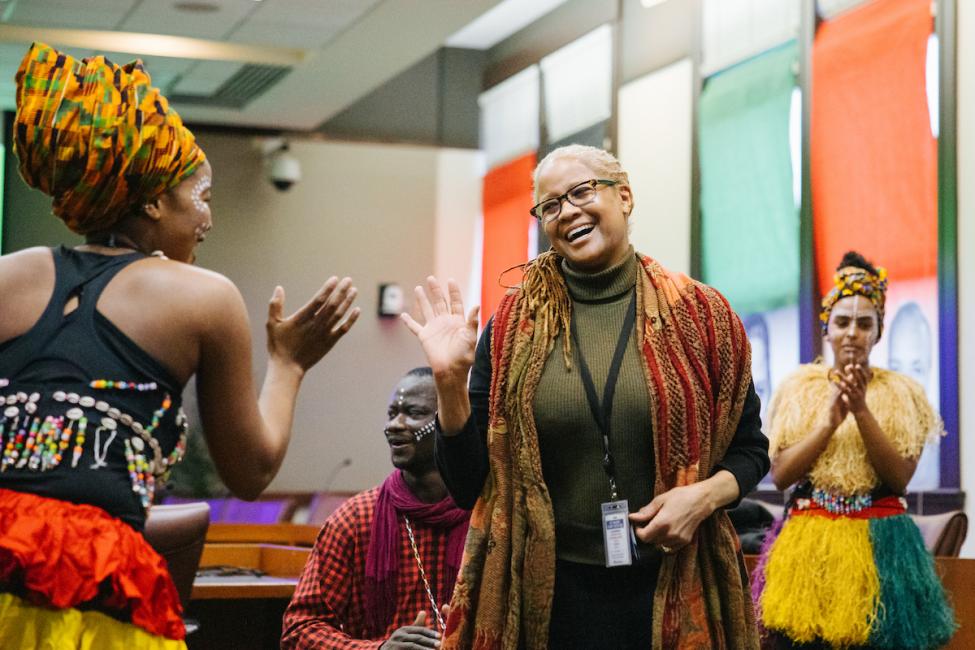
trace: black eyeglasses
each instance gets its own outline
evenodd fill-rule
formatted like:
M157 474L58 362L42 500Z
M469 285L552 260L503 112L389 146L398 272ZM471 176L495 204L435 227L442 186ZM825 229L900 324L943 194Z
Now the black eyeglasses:
M565 200L577 207L581 207L590 203L595 199L598 186L602 185L609 186L617 185L618 181L603 179L591 179L575 185L562 195L543 201L535 205L530 211L532 215L544 223L548 223L559 217L562 207L562 201Z

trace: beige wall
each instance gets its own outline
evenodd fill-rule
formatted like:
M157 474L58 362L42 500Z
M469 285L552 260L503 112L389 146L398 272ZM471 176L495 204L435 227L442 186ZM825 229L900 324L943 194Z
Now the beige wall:
M962 489L966 494L966 511L970 520L975 521L975 402L972 398L975 387L975 344L972 340L972 334L975 330L975 217L975 186L969 181L975 174L975 5L969 2L957 2L957 68L956 75L958 86L957 119L958 193L959 357L960 455ZM975 532L970 532L961 554L966 557L975 557Z
M465 308L469 310L472 306L480 303L481 294L480 277L480 253L476 250L482 241L478 226L482 210L482 179L486 166L484 154L478 150L440 149L437 174L437 200L435 234L435 275L443 279L455 278L465 298Z
M214 167L214 231L199 251L199 264L227 275L240 289L248 305L254 339L255 374L260 380L266 363L264 328L267 302L276 283L287 289L287 310L298 308L331 274L351 275L360 293L357 302L364 312L350 333L306 378L299 399L291 445L282 468L269 490L320 490L331 469L346 457L353 463L339 474L331 488L357 490L379 483L390 470L388 450L381 435L388 395L400 375L424 361L413 336L396 320L377 318L378 284L397 281L407 290L434 271L434 228L437 193L438 149L421 147L311 142L293 142L291 151L301 161L304 179L287 192L278 192L265 180L261 155L248 137L202 133L199 138Z
M626 84L619 91L619 132L618 155L623 166L629 173L635 204L631 224L631 241L637 250L656 259L672 271L690 273L690 219L693 68L690 61L686 59Z

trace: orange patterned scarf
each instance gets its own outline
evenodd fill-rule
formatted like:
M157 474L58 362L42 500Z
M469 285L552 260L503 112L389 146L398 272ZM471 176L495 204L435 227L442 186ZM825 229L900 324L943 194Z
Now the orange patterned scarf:
M542 370L558 332L569 327L571 303L559 269L560 257L548 251L528 266L522 288L507 295L494 316L488 438L490 473L472 516L463 564L453 598L443 647L447 649L504 650L541 650L547 647L555 571L555 528L551 502L542 474L532 406ZM728 449L740 417L750 379L750 352L742 325L724 298L710 287L669 272L648 257L641 257L643 271L637 283L638 320L655 440L656 471L655 494L705 478ZM727 515L721 509L701 524L693 542L674 555L664 556L654 599L653 622L654 648L758 648L758 639L740 547ZM562 353L568 356L569 335Z

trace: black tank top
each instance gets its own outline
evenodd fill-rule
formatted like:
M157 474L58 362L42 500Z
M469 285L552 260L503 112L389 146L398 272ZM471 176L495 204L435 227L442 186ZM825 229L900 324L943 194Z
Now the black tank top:
M138 253L109 256L63 248L52 249L55 266L55 287L44 313L29 331L0 345L0 439L3 449L0 459L0 487L99 507L141 531L154 491L185 449L186 419L180 408L182 388L167 370L96 309L100 294L117 273L145 255ZM77 308L64 315L65 306L74 297L78 298Z

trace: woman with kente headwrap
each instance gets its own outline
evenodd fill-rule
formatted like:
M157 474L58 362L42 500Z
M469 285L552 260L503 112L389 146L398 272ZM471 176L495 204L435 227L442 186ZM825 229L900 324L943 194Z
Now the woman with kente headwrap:
M955 628L953 614L919 531L906 511L905 491L926 441L943 428L919 383L903 374L870 366L869 353L882 334L887 275L855 252L846 253L834 277L835 285L822 301L821 327L835 359L831 367L823 363L804 364L781 384L770 406L772 476L779 490L796 484L787 505L787 516L777 536L769 537L753 587L762 624L769 632L769 646L783 648L935 648L947 643Z
M185 634L177 593L163 561L140 534L155 491L185 450L187 425L179 405L184 386L195 374L202 425L214 462L229 490L244 498L256 498L277 472L288 444L296 396L303 377L352 325L358 315L350 280L330 279L311 301L290 317L283 317L284 291L277 287L268 308L268 371L258 400L253 386L248 318L240 293L226 277L191 266L195 248L210 231L211 165L138 62L119 67L101 56L78 61L43 44L32 45L18 72L14 146L25 181L53 197L53 212L87 241L77 248L34 248L0 257L0 444L0 648L182 648Z
M443 647L486 649L757 648L758 638L737 538L724 509L752 489L768 469L767 442L760 429L760 403L750 379L749 346L741 323L720 293L635 252L629 241L629 220L634 204L627 174L613 156L597 148L572 145L554 150L535 168L533 213L541 222L553 248L526 265L521 287L507 294L477 344L477 309L466 318L458 286L428 278L428 292L416 288L423 324L404 318L421 343L436 377L439 408L438 457L446 485L459 506L474 507L464 560L451 605Z

